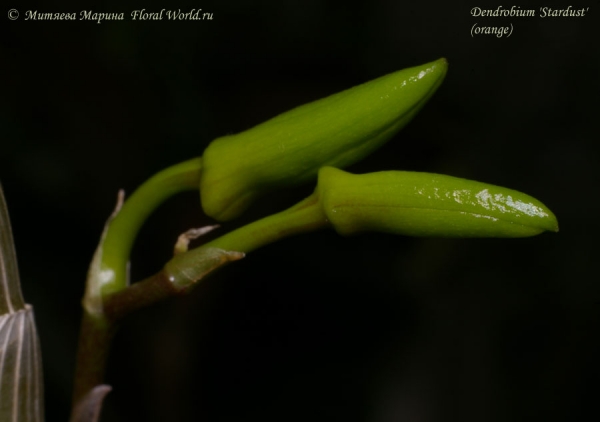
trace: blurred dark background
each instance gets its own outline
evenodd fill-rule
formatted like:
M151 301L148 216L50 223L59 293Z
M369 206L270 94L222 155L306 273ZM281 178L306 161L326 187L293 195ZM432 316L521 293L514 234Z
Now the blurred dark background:
M446 57L451 65L446 80L417 118L381 150L349 170L357 172L398 169L444 173L514 188L539 198L557 214L562 231L527 239L447 240L370 235L344 239L329 231L290 239L258 251L214 275L189 295L143 311L125 321L112 348L107 382L115 386L105 405L102 421L342 421L396 422L411 421L578 421L598 418L600 298L597 260L600 168L597 123L600 106L599 1L589 0L571 6L590 8L585 18L474 18L470 7L497 8L501 2L318 1L243 1L147 2L19 2L20 19L1 18L0 174L11 213L24 293L35 307L45 360L47 421L64 421L68 417L80 307L87 267L120 187L129 192L164 167L200 155L211 139L248 128L286 110L396 70ZM132 255L132 280L155 273L167 259L177 235L188 228L212 223L201 211L197 193L187 193L168 202L147 222ZM149 11L200 8L213 14L211 22L130 21L130 11L143 8ZM125 12L125 21L24 21L25 12ZM313 189L306 186L269 197L254 207L238 225L295 203ZM474 24L515 27L510 38L469 35ZM521 9L566 8L570 2L516 2Z

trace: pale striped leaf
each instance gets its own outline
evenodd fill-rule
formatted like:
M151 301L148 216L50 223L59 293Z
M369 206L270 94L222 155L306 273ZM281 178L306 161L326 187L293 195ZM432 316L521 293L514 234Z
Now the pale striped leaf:
M33 315L33 308L27 304L24 309L0 316L0 420L8 422L34 422L43 421L43 407L42 374L40 348Z
M33 315L32 306L24 304L21 292L17 265L9 219L1 186L0 187L0 422L43 422L43 389L40 347Z
M11 313L24 308L25 305L22 297L18 270L11 229L10 221L1 185L0 186L0 315Z

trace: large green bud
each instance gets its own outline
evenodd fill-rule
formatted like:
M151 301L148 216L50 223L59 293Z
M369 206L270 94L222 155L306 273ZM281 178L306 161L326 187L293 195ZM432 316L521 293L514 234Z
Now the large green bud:
M535 198L514 190L474 181L443 175L417 172L389 171L355 175L330 167L320 169L317 190L319 202L325 216L333 228L340 234L347 235L368 231L374 231L413 236L468 237L524 237L536 235L545 231L558 231L557 219L547 207Z
M206 149L203 156L203 167L200 186L202 205L206 214L218 220L229 220L238 216L258 197L267 191L286 186L296 185L315 178L320 167L325 166L345 167L363 158L382 145L411 120L441 84L447 70L447 63L444 58L423 65L402 70L294 109L241 133L216 139Z

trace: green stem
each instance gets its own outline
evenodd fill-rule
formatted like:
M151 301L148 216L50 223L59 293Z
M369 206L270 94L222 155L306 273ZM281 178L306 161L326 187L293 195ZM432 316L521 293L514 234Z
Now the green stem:
M90 269L84 301L84 313L81 326L78 349L73 400L73 410L77 409L79 402L95 387L103 383L105 368L112 338L116 329L116 321L104 312L103 299L111 294L126 289L128 283L127 266L132 247L139 230L149 215L168 198L181 191L198 189L203 159L197 158L169 167L152 177L137 189L108 223Z
M140 282L135 283L122 290L103 297L101 317L108 322L117 322L125 315L135 310L152 304L178 294L184 293L206 275L229 262L240 259L248 252L275 241L295 234L304 233L327 227L329 224L323 213L316 194L313 195L289 209L262 219L233 231L221 237L192 250L175 255L173 259L166 263L162 271Z
M314 194L287 210L269 216L237 229L199 247L184 253L178 254L165 265L163 271L167 279L175 286L180 289L189 288L210 272L229 261L240 259L244 254L271 243L296 234L305 233L328 227L329 223L322 209L317 193Z
M137 234L147 217L161 204L167 199L177 193L187 190L195 190L199 189L202 161L200 157L170 167L160 172L148 180L135 191L127 200L115 218L111 221L104 240L100 268L103 273L111 275L104 279L101 288L102 296L124 289L127 285L127 265L132 247Z
M196 159L170 168L153 177L136 191L109 224L103 241L100 246L100 268L92 264L93 272L113 271L114 275L110 283L102 282L99 297L97 290L91 289L91 303L95 303L93 298L100 299L99 306L85 306L78 352L73 405L76 410L80 402L93 388L102 383L110 344L116 328L115 323L130 311L184 291L210 272L229 261L239 259L246 253L286 237L327 227L329 223L322 209L317 192L289 209L254 222L224 235L198 248L177 255L165 265L163 271L147 280L127 287L126 266L135 235L150 212L170 195L188 188L197 188L202 160Z
M274 214L249 224L222 236L202 246L247 253L278 240L294 235L314 231L328 226L329 222L323 212L316 193L315 193L287 210Z

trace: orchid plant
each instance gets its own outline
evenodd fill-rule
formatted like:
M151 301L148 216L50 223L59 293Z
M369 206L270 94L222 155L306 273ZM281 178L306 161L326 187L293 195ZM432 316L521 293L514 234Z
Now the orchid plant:
M372 231L411 236L448 237L524 237L558 229L557 219L544 204L528 195L509 189L450 176L419 172L387 171L355 175L342 170L381 147L411 120L440 86L447 72L446 59L439 60L396 72L317 101L298 107L246 131L214 140L200 157L173 166L153 176L126 200L120 191L116 209L107 221L87 277L73 397L71 422L93 422L99 419L102 401L111 388L103 382L111 342L120 320L135 310L189 290L213 271L265 245L293 235L323 229L333 229L343 236ZM18 273L6 206L2 196L0 210L0 419L8 421L43 421L43 402L40 351L31 307L21 298ZM130 252L138 231L154 209L174 194L187 190L199 190L203 212L218 222L227 222L240 216L267 192L316 181L314 193L288 209L252 222L190 250L189 241L219 226L192 229L181 235L175 245L173 258L155 275L134 283L129 283L128 266Z

